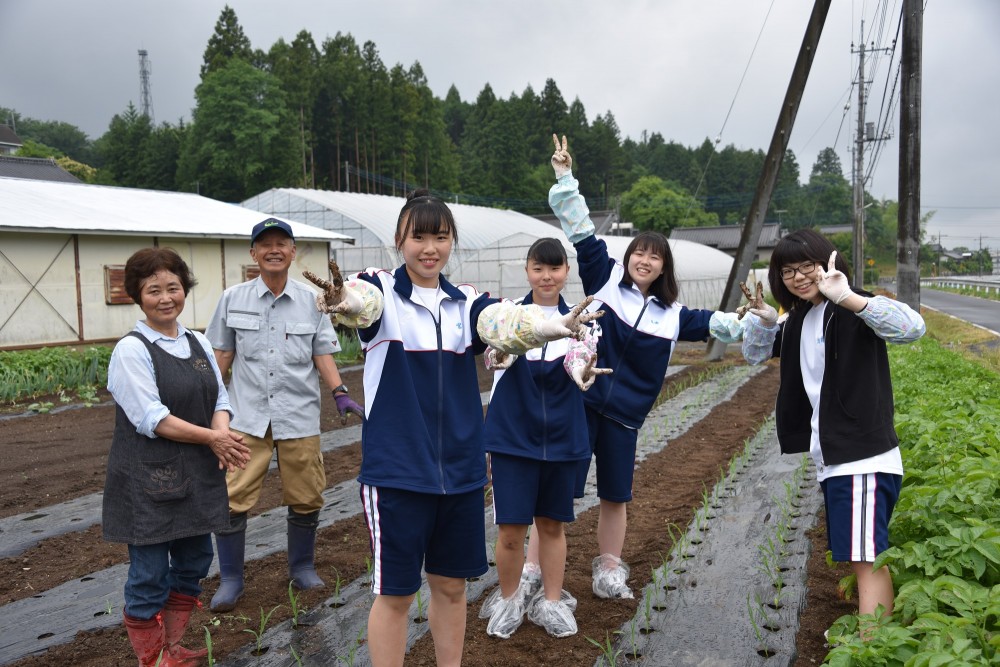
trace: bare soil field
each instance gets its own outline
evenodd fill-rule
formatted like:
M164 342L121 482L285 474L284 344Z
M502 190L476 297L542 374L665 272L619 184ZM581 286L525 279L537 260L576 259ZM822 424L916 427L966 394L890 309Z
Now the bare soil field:
M635 498L629 507L629 530L623 557L633 568L629 584L635 591L650 581L650 570L671 547L666 525L687 526L700 502L705 487L712 488L727 463L772 412L778 383L777 367L771 367L751 379L731 399L716 406L709 416L640 464L635 477ZM115 411L104 395L104 405L0 420L0 518L29 512L102 490ZM507 642L488 637L476 604L469 607L464 664L497 666L534 664L564 667L593 664L600 652L585 638L602 638L636 612L634 600L599 600L590 593L590 562L596 549L597 508L582 513L567 529L568 557L565 588L578 596L578 635L556 641L528 622ZM124 545L103 543L98 526L46 540L18 556L0 560L0 606L23 599L128 559ZM247 562L247 591L235 613L215 616L206 607L218 584L216 577L205 580L204 608L196 611L184 643L192 647L204 645L204 627L209 627L216 661L254 640L246 630L258 627L260 610L274 610L271 625L291 617L285 555L281 553ZM800 620L797 665L820 664L826 653L822 633L836 617L851 611L854 602L840 600L835 585L847 572L828 568L824 562L825 536L822 525L812 531L813 550L809 566L809 600ZM11 664L21 667L104 667L136 664L122 625L107 629L78 633L72 642ZM316 567L329 584L338 577L348 582L364 574L370 546L360 514L321 529L317 541ZM360 463L360 445L356 443L324 454L328 487L354 479ZM703 345L684 345L672 361L689 367L665 382L665 392L711 365L703 360ZM254 514L280 506L280 479L271 473ZM418 641L407 658L407 665L434 665L433 649L428 635ZM331 430L342 428L332 400L324 393L322 429ZM332 592L328 589L303 592L298 603L306 610L322 603ZM360 371L347 371L344 378L359 402L363 402ZM482 370L479 389L489 390L492 375ZM722 363L743 363L731 354Z

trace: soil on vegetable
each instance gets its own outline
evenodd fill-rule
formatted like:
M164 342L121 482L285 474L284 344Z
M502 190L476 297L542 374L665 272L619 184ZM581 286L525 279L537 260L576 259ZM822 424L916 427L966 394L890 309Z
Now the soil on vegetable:
M778 382L777 368L769 368L746 383L731 400L721 404L706 418L639 465L635 478L634 499L628 508L628 532L623 558L633 568L629 585L637 591L650 580L650 571L671 548L667 525L686 526L701 503L704 488L710 489L733 454L739 451L772 410ZM101 490L114 418L114 408L106 405L1 420L0 517L28 512ZM602 640L636 612L636 600L597 600L590 591L591 560L596 553L596 507L579 515L567 528L568 557L565 587L578 597L578 635L556 641L527 621L510 640L498 640L485 635L485 621L478 619L478 604L470 605L463 664L496 666L532 664L565 667L592 664L600 653L586 638ZM127 559L125 546L101 542L99 526L47 540L17 557L0 560L0 605L24 598ZM206 606L218 585L217 576L204 581L204 609L196 610L184 643L191 647L204 646L204 626L211 630L213 654L216 660L254 640L245 630L258 627L260 611L276 608L270 626L290 617L286 556L280 553L246 564L247 591L235 613L215 615ZM801 620L798 665L820 664L826 653L822 633L837 617L852 610L854 604L838 598L837 583L847 572L829 569L824 562L825 532L821 525L812 532L814 546L809 568L809 599ZM364 574L370 544L360 515L319 530L315 563L329 584L326 590L302 592L297 604L307 610L331 596L333 579L352 580ZM122 626L77 634L73 642L13 663L18 667L93 667L132 666L136 662ZM360 446L355 444L324 454L328 486L355 478L360 462ZM666 381L667 389L716 362L705 362L703 345L682 345L672 361L690 368ZM272 472L254 514L281 505L280 478ZM434 665L433 647L428 635L418 642L405 660L407 665ZM331 430L342 428L332 400L324 391L321 428ZM360 370L342 373L358 402L363 402ZM480 391L489 390L492 373L480 372ZM724 363L742 363L730 353Z

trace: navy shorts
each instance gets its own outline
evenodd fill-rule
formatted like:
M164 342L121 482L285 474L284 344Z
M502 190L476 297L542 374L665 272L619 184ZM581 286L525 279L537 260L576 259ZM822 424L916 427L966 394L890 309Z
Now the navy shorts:
M403 596L414 594L422 585L421 568L429 574L452 578L467 578L482 576L488 569L485 544L485 522L484 495L482 489L455 495L428 494L361 484L361 494L372 552L372 590L375 594Z
M637 431L598 413L588 407L586 411L590 442L597 464L597 494L599 498L612 502L628 502L632 500L632 487L634 474L637 439ZM582 498L590 465L590 458L579 463L574 493L575 497Z
M573 493L578 461L560 462L543 461L498 453L490 453L492 476L494 517L496 524L509 524L530 525L536 515L562 522L572 522L575 518L573 504Z
M828 543L834 562L873 562L878 554L888 549L888 525L900 491L902 476L888 473L871 473L829 477L821 482L825 503Z

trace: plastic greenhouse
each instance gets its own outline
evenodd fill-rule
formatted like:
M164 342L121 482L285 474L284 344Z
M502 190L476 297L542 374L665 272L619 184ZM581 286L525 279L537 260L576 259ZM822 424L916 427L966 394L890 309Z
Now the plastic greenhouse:
M455 283L470 283L482 291L509 298L519 298L529 291L524 270L524 259L530 245L538 238L549 236L563 240L573 268L563 296L571 303L583 298L582 286L575 270L575 252L559 229L530 216L512 211L461 204L450 204L459 232L459 240L447 268L448 279ZM293 188L271 189L241 203L245 207L348 235L356 240L353 245L331 243L331 254L346 275L371 267L394 269L402 262L393 243L397 218L404 201L403 197ZM690 307L717 308L733 261L728 255L713 248L690 242L671 240L671 244L680 286L681 302ZM612 256L620 261L630 239L626 237L604 237Z

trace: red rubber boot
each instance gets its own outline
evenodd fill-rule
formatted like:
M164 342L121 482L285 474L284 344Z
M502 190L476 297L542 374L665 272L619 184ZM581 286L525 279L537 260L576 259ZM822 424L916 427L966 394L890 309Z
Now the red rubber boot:
M147 620L138 619L123 613L124 621L130 642L139 660L139 667L155 667L164 648L164 630L156 616Z
M179 643L183 636L194 607L199 604L197 598L174 591L170 591L168 599L160 615L163 623L165 649L161 667L194 667L202 663L200 659L207 656L207 649L191 650L184 647Z

